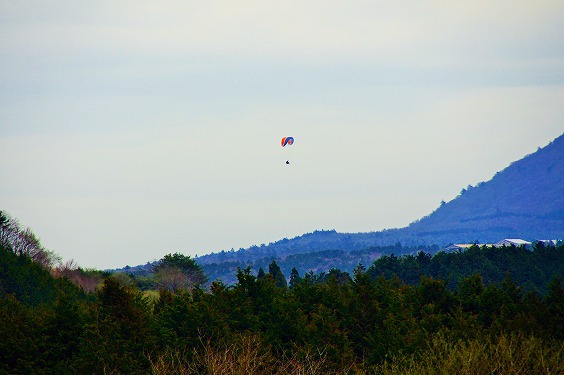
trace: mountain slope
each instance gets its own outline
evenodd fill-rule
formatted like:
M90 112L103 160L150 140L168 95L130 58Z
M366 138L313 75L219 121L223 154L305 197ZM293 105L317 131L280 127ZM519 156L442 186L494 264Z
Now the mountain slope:
M264 258L278 257L282 258L294 254L337 249L348 251L364 249L374 246L387 246L399 243L405 246L438 245L442 246L455 242L473 242L490 243L505 238L521 238L529 240L546 239L564 239L564 134L546 146L514 163L498 173L490 180L462 190L459 196L451 201L443 204L434 212L404 228L365 233L339 233L333 230L327 231L317 231L290 239L285 239L259 247L255 246L237 251L215 253L199 257L197 263L204 264L219 263L231 261L252 261Z
M493 242L503 238L514 237L532 240L537 239L560 238L564 237L564 136L561 136L547 146L511 165L495 175L491 180L463 190L460 196L442 206L430 215L410 225L408 229L422 237L432 238L434 233L439 240L444 232L454 235L452 240L465 240L455 233L473 234L482 242Z

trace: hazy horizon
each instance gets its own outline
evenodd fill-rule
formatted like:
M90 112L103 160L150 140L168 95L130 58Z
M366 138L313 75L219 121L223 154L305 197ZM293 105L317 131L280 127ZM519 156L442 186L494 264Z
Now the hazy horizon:
M176 251L192 256L268 243L322 229L344 232L365 232L404 227L457 196L461 189L492 178L495 173L552 141L564 132L564 38L564 3L550 0L457 3L402 1L340 1L284 2L263 1L201 2L164 1L160 2L101 1L89 5L65 0L52 4L36 1L0 2L0 207L35 232L45 247L83 267L112 268L142 264ZM281 148L280 139L293 135L295 144Z

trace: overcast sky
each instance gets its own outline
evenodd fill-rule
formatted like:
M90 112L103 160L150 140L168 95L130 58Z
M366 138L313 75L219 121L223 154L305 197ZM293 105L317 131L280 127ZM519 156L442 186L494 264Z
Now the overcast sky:
M272 242L320 229L334 229L340 232L365 232L405 226L437 208L441 200L450 201L466 186L491 179L496 172L549 143L564 132L564 4L561 0L461 1L143 1L4 1L0 1L0 207L36 233L43 245L67 260L74 259L81 267L110 268L142 264L176 251L192 256ZM293 135L296 143L282 149L280 138Z

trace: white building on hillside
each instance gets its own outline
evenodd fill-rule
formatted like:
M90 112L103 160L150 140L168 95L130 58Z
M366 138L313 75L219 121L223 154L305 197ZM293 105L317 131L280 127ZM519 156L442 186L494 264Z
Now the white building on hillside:
M501 247L506 246L508 247L513 246L518 247L523 246L528 249L532 249L532 243L521 239L505 239L493 244L469 243L471 244L452 244L444 248L443 251L464 251L473 246L484 247ZM556 244L556 241L552 240L543 240L545 245Z
M466 250L471 247L475 245L476 244L452 244L444 248L444 251L453 251L462 250Z
M532 247L532 243L521 239L504 239L494 244L493 246L497 247L508 246L517 246L515 247L523 246L530 249Z
M535 242L539 242L541 243L545 246L557 246L560 241L558 240L538 240Z

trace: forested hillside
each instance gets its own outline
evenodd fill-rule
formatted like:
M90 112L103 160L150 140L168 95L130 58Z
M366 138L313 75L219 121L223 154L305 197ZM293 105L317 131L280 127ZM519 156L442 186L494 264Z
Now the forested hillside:
M557 247L537 243L532 250L516 246L501 247L473 246L464 251L448 252L440 252L434 255L421 252L415 255L405 255L398 257L394 255L385 255L376 260L368 269L367 273L374 279L380 276L389 277L398 277L402 282L412 285L417 285L420 281L421 276L444 280L450 290L455 290L465 278L478 274L485 284L492 284L499 283L508 277L527 291L535 291L541 294L547 294L546 288L554 276L562 278L564 274L564 243Z
M215 263L204 263L202 267L208 276L210 280L220 279L227 284L230 285L236 282L235 273L238 268L244 268L249 267L255 276L262 269L266 270L269 264L274 261L278 264L285 275L289 276L292 269L294 268L301 273L311 272L318 275L323 274L327 274L330 270L335 269L345 272L351 273L360 264L369 265L375 260L384 255L416 253L420 251L424 251L428 253L434 253L439 250L437 246L403 247L399 243L392 246L378 246L349 251L341 250L327 250L311 252L298 253L279 257L275 256L267 256L254 260L252 258L247 260L235 260Z
M271 373L343 374L350 373L414 374L447 372L454 373L554 374L563 372L562 356L564 345L564 290L561 283L564 266L564 245L546 247L538 243L533 249L473 247L466 251L430 254L421 251L413 255L396 256L392 252L404 249L399 244L377 250L389 254L381 256L366 269L359 265L349 272L333 268L326 272L299 272L294 266L287 275L274 260L254 275L249 267L236 269L233 286L215 280L208 287L202 268L191 258L178 253L166 255L152 266L149 273L135 276L121 272L109 273L61 265L54 253L46 251L30 229L21 226L7 215L0 213L0 355L0 374L109 374L236 373L258 374ZM283 261L297 265L308 260L289 256ZM336 258L344 254L325 252L325 258ZM374 249L361 254L373 255Z
M382 258L367 271L358 266L351 275L333 269L325 278L311 273L303 275L293 272L289 286L274 261L263 275L253 276L248 268L236 271L237 281L231 288L220 282L213 282L208 290L168 283L155 283L152 291L140 291L133 276L104 274L94 292L90 293L32 260L27 253L18 254L2 243L0 247L0 323L0 374L132 374L215 373L278 374L297 373L320 374L371 373L393 374L450 373L558 374L564 371L562 360L564 336L564 290L561 284L561 266L544 287L544 295L515 282L526 275L510 275L497 282L487 282L478 274L461 278L453 288L442 279L422 276L414 286L401 280L413 276L412 258L402 257L393 261L391 256ZM198 268L179 269L175 264L193 264L181 256L169 255L159 262L160 277L185 275L184 281L198 275ZM454 270L463 253L429 257L421 252L415 261L443 270ZM557 267L563 263L564 247L540 249L536 266ZM506 251L499 258L523 265L536 257L527 251ZM467 259L474 259L478 268L486 268L492 257L477 247ZM45 298L33 297L35 288Z

